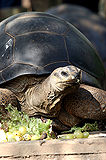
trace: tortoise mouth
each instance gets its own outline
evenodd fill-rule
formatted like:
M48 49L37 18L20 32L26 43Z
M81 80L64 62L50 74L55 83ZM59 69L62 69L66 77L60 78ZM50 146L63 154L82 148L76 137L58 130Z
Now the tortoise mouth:
M80 79L75 79L71 81L64 81L63 83L63 81L56 83L55 88L56 86L56 90L60 92L69 93L73 92L79 88L81 80L80 82Z
M67 86L77 85L80 84L81 80L79 79L77 79L73 81L69 81L59 82L57 82Z

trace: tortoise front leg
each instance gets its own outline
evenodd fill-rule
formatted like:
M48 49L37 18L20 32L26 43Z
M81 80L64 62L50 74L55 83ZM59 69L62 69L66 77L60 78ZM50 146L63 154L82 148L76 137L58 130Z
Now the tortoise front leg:
M67 95L67 97L65 97L64 102L64 106L66 110L67 113L73 115L84 118L97 120L101 120L106 119L106 91L93 87L86 85L84 85L82 84L77 92Z
M14 93L13 94L10 90L6 89L0 88L0 105L5 105L6 107L9 103L10 104L14 107L17 107L19 110L19 104L17 99Z
M72 127L76 125L84 119L79 117L78 117L71 114L68 114L63 107L62 107L60 111L60 113L57 118L61 121L64 125Z

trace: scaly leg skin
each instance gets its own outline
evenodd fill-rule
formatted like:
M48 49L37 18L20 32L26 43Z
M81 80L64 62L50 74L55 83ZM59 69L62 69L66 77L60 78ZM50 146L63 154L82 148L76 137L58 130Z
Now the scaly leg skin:
M6 107L9 103L10 104L14 107L15 107L19 109L19 106L18 101L15 95L16 94L13 94L10 90L6 89L0 88L0 105L5 105Z
M60 131L58 130L63 131L70 130L70 126L67 126L60 121L60 120L56 118L52 118L51 121L52 119L52 126L53 130L57 130Z
M72 127L76 125L84 119L79 117L78 117L71 114L68 114L63 107L62 107L60 111L60 113L57 118L64 124L67 126L68 126Z
M86 85L81 84L81 85L78 91L68 95L64 98L64 104L63 104L65 109L68 114L77 116L83 118L98 120L102 120L106 119L106 91L93 87Z

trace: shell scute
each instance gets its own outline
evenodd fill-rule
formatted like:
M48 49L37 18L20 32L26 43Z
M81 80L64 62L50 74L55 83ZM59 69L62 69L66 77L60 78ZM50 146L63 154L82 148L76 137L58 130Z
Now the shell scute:
M27 16L25 17L17 18L12 21L8 22L7 26L6 27L6 32L10 34L15 37L18 36L32 33L39 32L43 32L48 33L48 32L52 33L53 32L55 34L62 34L66 33L69 28L67 26L64 22L65 21L59 21L58 19L49 17L36 17L36 14L33 18L33 16L31 17L27 17ZM35 19L36 18L36 21Z
M37 73L38 67L36 67L32 65L20 63L12 63L14 64L10 64L12 65L10 66L1 73L2 80L1 78L0 81L2 83L5 81L12 79L11 77L17 77L23 75L23 73L26 74L30 74L31 73L36 75Z
M2 39L0 42L0 64L3 64L1 65L0 66L0 71L4 70L6 68L14 62L13 57L13 49L14 39L8 35L4 33L0 36L0 39Z
M35 65L33 66L43 67L49 64L62 61L67 61L67 53L65 48L64 41L62 36L58 35L43 33L35 33L33 34L29 34L26 36L22 36L16 37L16 41L14 53L14 57L16 62L18 62L30 64ZM60 53L65 53L61 55L63 56L60 56ZM24 54L19 54L22 53ZM23 45L20 45L21 44Z

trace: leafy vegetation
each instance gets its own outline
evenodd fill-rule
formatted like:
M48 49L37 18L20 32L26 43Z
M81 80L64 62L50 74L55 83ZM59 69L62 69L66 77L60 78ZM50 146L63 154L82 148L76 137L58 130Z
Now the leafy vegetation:
M8 106L2 105L0 107L0 141L2 142L13 141L38 140L49 139L53 139L57 138L56 134L52 131L52 121L49 119L45 120L42 118L36 118L34 117L30 118L26 113L18 111L18 110L13 107L9 104ZM96 121L94 124L86 123L82 128L80 127L72 127L69 131L65 131L61 133L68 133L73 132L72 134L64 135L61 136L57 139L64 139L83 138L87 138L89 137L89 133L86 131L98 130L98 126Z

